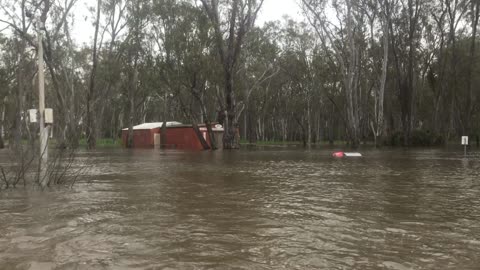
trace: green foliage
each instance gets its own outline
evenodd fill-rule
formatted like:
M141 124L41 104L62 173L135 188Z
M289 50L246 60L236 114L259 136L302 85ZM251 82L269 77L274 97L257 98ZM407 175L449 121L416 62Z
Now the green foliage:
M480 42L471 38L475 1L452 7L458 23L452 34L449 27L448 12L439 0L419 1L308 1L321 16L316 18L307 12L305 21L313 24L298 22L290 18L253 26L243 38L243 48L233 68L233 85L240 132L244 141L275 144L284 141L299 142L308 137L313 142L328 139L334 141L348 138L351 132L348 127L351 116L348 112L349 100L356 100L360 133L359 138L374 138L370 125L378 115L379 78L383 61L384 37L383 26L387 19L390 24L387 76L384 103L385 132L379 138L389 145L440 145L465 133L480 134L479 88L480 84ZM99 47L94 97L88 95L92 66L92 41L77 45L70 37L76 35L71 28L74 18L69 14L62 20L66 7L64 1L52 1L44 33L46 38L46 81L47 105L56 112L54 135L60 142L85 133L87 99L95 106L96 134L100 137L117 138L120 130L132 124L172 120L186 122L218 121L225 109L226 99L222 92L225 82L224 71L230 67L221 64L214 24L200 1L134 1L104 0L101 11L102 42ZM0 115L5 112L0 124L8 140L20 125L22 138L35 134L21 119L24 110L36 107L38 102L35 92L35 30L32 26L21 33L10 28L12 35L0 34ZM228 45L228 14L232 1L219 0L221 44ZM354 45L356 50L352 51L347 41L347 3L355 10ZM20 1L7 0L0 17L10 20L4 13L16 14L21 11ZM355 84L358 90L355 97L349 97L345 87L350 83ZM331 5L336 16L323 17L324 5ZM118 142L99 139L99 146L119 146ZM350 80L345 80L348 66L356 75ZM384 3L390 4L389 14L385 14ZM357 59L351 63L352 52L358 52ZM95 20L95 9L92 14L88 21ZM134 71L138 71L137 81L133 80ZM19 27L21 22L11 21ZM27 48L20 48L23 41Z

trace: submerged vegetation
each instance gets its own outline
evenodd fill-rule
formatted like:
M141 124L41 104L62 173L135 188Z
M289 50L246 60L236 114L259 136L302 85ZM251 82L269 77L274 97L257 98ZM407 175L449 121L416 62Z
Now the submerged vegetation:
M44 169L44 173L42 172L38 162L39 158L36 150L27 145L22 144L19 148L3 150L0 154L0 159L10 161L6 164L0 164L0 191L20 187L24 188L29 187L43 189L57 186L66 187L71 187L76 183L78 178L82 176L87 168L86 161L80 161L74 149L58 148L50 152L50 157ZM11 157L8 160L7 156Z

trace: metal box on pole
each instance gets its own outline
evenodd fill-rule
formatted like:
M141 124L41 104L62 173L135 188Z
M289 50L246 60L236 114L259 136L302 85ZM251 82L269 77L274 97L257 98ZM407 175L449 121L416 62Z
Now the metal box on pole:
M53 110L50 108L45 108L44 114L45 124L53 124Z
M36 109L31 109L29 110L28 111L28 115L30 124L31 123L37 123L38 121L38 117L37 113L39 111Z

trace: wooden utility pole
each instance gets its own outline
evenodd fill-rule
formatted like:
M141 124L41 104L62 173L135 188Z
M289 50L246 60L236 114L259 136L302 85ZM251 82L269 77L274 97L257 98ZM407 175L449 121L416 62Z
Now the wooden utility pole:
M37 24L38 48L38 69L39 103L39 111L40 139L40 147L39 170L39 178L41 186L44 187L48 184L47 177L46 177L48 157L48 129L45 125L45 104L44 81L44 69L43 48L42 39L43 39L41 31L42 31L43 24L39 18L36 22Z

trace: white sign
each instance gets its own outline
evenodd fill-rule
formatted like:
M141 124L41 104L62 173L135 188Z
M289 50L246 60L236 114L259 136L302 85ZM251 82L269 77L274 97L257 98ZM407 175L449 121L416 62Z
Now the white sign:
M32 109L28 110L29 120L30 118L30 123L37 123L37 110L35 109Z
M469 144L468 141L468 136L462 136L462 142L461 140L462 144L463 145L468 145Z

